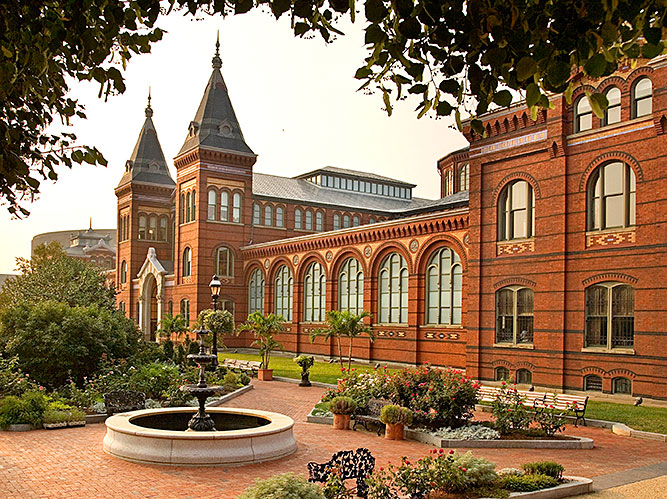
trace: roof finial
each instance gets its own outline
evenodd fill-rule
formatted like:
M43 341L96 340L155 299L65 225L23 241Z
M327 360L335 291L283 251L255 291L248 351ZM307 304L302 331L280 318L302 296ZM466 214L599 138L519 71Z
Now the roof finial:
M219 38L219 31L218 29L217 36L216 45L216 49L215 54L212 60L212 64L213 68L218 70L222 67L222 63L219 52L220 45Z
M92 215L89 220L89 230L92 230Z
M145 110L145 114L147 118L148 118L152 117L153 113L153 111L151 105L151 88L149 85L149 89L147 102L147 106Z

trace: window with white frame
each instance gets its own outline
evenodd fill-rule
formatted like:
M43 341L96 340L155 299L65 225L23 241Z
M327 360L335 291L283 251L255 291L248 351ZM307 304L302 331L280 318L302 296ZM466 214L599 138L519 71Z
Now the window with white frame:
M355 314L360 314L364 308L364 274L360 262L355 258L348 258L343 263L340 268L338 275L338 309L341 311L348 311Z
M236 223L241 223L241 209L242 197L240 193L234 193L233 198L232 217L232 221Z
M316 213L316 231L320 232L324 230L324 217L322 212L318 211Z
M593 113L587 96L584 95L579 98L575 104L575 133L592 129L592 121Z
M217 192L213 189L209 189L208 194L207 218L207 219L211 221L216 221L217 211Z
M498 204L498 237L499 241L527 238L533 237L535 218L534 209L535 199L532 187L528 182L521 180L516 180L504 186L499 197Z
M272 206L268 205L266 205L264 209L264 225L267 226L272 226L273 224L273 210Z
M636 182L634 172L630 166L622 162L616 161L599 166L590 177L588 192L588 230L600 230L629 227L635 225L635 212Z
M121 264L120 275L120 283L124 285L127 281L127 264L125 260L123 260Z
M185 298L181 300L180 305L180 313L184 318L187 324L189 325L190 315L190 303L189 299Z
M182 265L182 276L187 277L191 275L191 249L188 247L186 247L183 252Z
M311 231L313 230L313 212L310 210L306 210L305 215L305 229Z
M299 230L302 229L302 212L299 208L295 209L294 218L295 222L294 223L295 229Z
M147 227L147 219L145 215L140 215L139 217L138 228L138 239L140 240L144 240L146 239Z
M253 203L253 217L252 222L254 226L260 225L261 221L261 211L260 207L257 203Z
M275 314L282 317L287 321L292 321L293 295L293 279L291 270L286 265L282 265L277 271L274 283L274 306Z
M222 191L220 194L220 221L229 221L229 193L226 191Z
M441 248L430 257L426 271L426 324L457 325L461 324L462 290L462 267L458 254L450 248Z
M281 228L284 227L284 208L279 206L276 209L276 226Z
M528 288L512 286L500 289L496 293L496 343L523 344L529 344L533 343L533 291Z
M608 102L608 106L603 115L602 125L605 126L621 122L621 92L619 88L615 87L610 87L605 93Z
M406 324L408 320L408 271L406 262L404 257L398 253L390 253L383 261L380 267L378 277L378 295L379 323L386 324Z
M638 118L652 114L652 82L647 76L639 79L633 84L632 91L632 118Z
M307 267L304 279L304 321L309 322L319 322L324 321L325 317L326 297L326 277L322 265L318 262L313 262Z
M634 344L634 288L626 284L615 282L608 282L594 285L585 289L585 347L600 347L609 349L618 348L632 348Z
M233 255L230 249L226 247L222 247L217 249L216 254L216 274L220 277L233 277Z
M459 166L459 191L465 191L469 190L469 165L466 163Z

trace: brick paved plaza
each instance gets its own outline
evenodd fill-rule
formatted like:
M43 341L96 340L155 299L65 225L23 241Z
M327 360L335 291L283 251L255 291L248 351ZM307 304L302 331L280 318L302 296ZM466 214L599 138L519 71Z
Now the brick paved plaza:
M366 432L335 432L328 426L305 423L306 415L325 390L315 387L303 388L291 383L254 381L255 389L230 402L229 406L277 411L294 418L298 450L290 457L269 463L230 468L216 467L193 468L143 465L123 461L105 454L101 449L106 427L102 424L55 431L40 430L22 433L0 432L0 498L62 497L73 498L132 497L233 498L257 478L264 478L287 471L305 474L307 461L326 461L336 450L368 447L377 459L378 466L397 461L404 455L414 459L427 455L431 447L415 442L388 441ZM660 468L666 462L667 443L621 437L601 428L574 428L568 425L567 434L590 437L596 441L593 450L554 450L506 449L474 450L475 455L486 457L501 467L516 466L531 460L552 459L564 464L567 474L591 477L598 477L628 470ZM657 497L664 497L661 491L654 491Z

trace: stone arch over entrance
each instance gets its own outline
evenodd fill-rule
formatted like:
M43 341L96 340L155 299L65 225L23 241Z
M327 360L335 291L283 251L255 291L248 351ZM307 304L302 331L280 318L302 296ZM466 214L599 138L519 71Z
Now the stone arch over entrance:
M139 296L139 325L145 340L150 341L155 341L157 328L164 314L164 279L167 273L157 257L155 249L151 247L148 251L146 259L138 274L140 295Z

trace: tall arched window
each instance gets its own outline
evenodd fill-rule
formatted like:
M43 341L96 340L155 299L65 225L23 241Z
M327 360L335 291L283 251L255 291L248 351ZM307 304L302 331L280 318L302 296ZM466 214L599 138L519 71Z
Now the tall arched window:
M608 106L604 113L602 123L604 126L621 122L621 92L619 88L615 87L612 87L605 92L605 95L608 101Z
M118 308L125 316L126 314L126 305L124 301L121 301L119 304Z
M191 213L190 218L193 222L196 218L196 191L192 190L191 207Z
M138 231L138 240L142 240L146 239L147 227L147 221L146 216L142 215L139 216Z
M319 211L317 212L316 213L316 229L319 233L320 232L324 230L324 220L323 213Z
M459 191L465 191L469 190L469 166L467 163L459 166Z
M434 253L430 259L426 271L426 320L427 324L445 324L450 325L461 324L462 280L462 267L458 254L450 248L442 248Z
M502 241L515 239L528 238L534 236L534 205L535 201L533 189L528 182L521 180L517 180L506 185L503 189L499 197L498 206L498 239Z
M632 87L632 118L637 118L652 114L652 82L648 77L644 77L637 80Z
M358 227L360 224L360 217L356 215L354 217L353 215L352 226L354 227Z
M264 303L265 281L263 272L259 269L254 269L250 276L249 285L249 315L257 311L264 314Z
M167 241L168 237L168 217L164 216L162 216L159 220L159 225L158 240L163 241Z
M293 279L291 271L286 265L282 265L277 271L274 283L274 306L275 314L282 317L287 321L292 321L293 295Z
M180 305L180 313L185 319L189 326L190 314L190 303L189 299L185 298L181 300Z
M273 224L273 210L272 206L268 205L266 205L264 211L264 225L267 226L272 226Z
M191 219L191 213L190 209L191 201L191 193L187 192L186 196L185 211L185 221L186 223L190 221Z
M311 210L306 210L305 215L305 229L311 231L313 230L313 214Z
M217 212L217 192L213 189L208 190L208 201L207 220L216 220Z
M127 281L127 264L125 260L123 260L121 264L120 275L120 283L124 285Z
M191 249L188 247L186 247L183 252L182 267L182 276L187 277L191 275Z
M304 278L304 321L309 322L317 322L324 321L325 317L326 297L326 278L322 266L319 262L312 262L307 269Z
M346 215L343 216L343 228L349 228L350 226L350 216L346 214Z
M621 162L614 162L598 167L589 180L588 197L588 230L601 230L626 227L635 225L635 200L636 184L634 172L630 166Z
M233 255L230 249L225 247L220 247L216 252L216 274L221 277L233 277Z
M281 228L284 227L284 211L283 207L277 207L276 210L276 226Z
M149 218L149 225L148 230L147 239L153 241L157 239L157 216L153 215L152 214Z
M229 221L229 193L223 190L220 194L220 221Z
M340 215L338 214L334 214L333 221L333 229L336 230L340 229Z
M341 311L348 311L355 314L360 314L364 309L364 305L363 301L364 295L364 275L361 265L357 259L353 258L348 258L343 263L339 271L338 278L338 309Z
M585 336L585 347L600 347L609 349L618 348L632 348L634 344L634 288L625 284L614 282L600 283L585 289L585 311L586 315Z
M185 206L186 208L186 202L185 195L181 192L180 199L180 219L179 223L181 224L185 223L186 219L185 212L186 214Z
M301 229L302 227L302 212L299 208L295 209L294 217L295 221L294 223L295 227L295 229Z
M593 113L587 96L583 95L578 99L575 105L575 133L592 129L592 119Z
M238 193L234 193L233 198L232 221L236 223L241 223L241 194L237 192Z
M383 261L379 271L378 279L379 315L379 322L385 324L405 324L408 320L408 271L406 262L403 256L398 253L390 253Z
M500 289L496 293L496 343L528 344L533 343L533 291L530 289L511 286Z
M254 203L253 206L253 217L252 221L253 225L260 225L261 221L261 210L260 206L256 203Z

